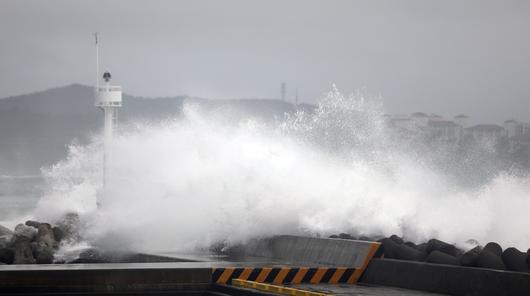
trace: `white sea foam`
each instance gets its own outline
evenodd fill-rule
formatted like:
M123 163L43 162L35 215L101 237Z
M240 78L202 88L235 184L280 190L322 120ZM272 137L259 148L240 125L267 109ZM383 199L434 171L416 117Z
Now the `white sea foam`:
M88 146L71 146L68 158L43 172L50 184L34 214L37 219L53 220L70 211L79 212L86 226L84 235L92 243L104 247L156 251L173 251L205 246L218 241L235 242L260 235L287 234L325 235L342 232L389 235L395 233L415 242L433 237L463 245L471 237L483 243L493 240L523 248L530 246L530 219L526 216L530 203L529 179L500 172L479 185L463 186L445 169L438 166L442 152L410 149L412 144L396 140L385 128L381 99L366 97L358 93L346 98L333 89L322 101L315 112L292 114L273 123L246 119L234 124L233 118L224 121L222 115L210 116L194 106L185 106L183 118L159 123L144 123L124 128L116 137L111 148L112 153L110 193L99 212L95 207L96 196L101 187L101 143L96 140Z

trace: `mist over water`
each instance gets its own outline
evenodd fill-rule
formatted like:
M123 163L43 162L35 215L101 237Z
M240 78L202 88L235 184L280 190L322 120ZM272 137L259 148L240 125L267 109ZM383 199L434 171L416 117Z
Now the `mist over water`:
M435 237L464 246L467 239L475 239L482 243L494 241L526 250L530 245L530 222L527 218L527 210L530 206L530 178L499 167L486 145L470 148L456 158L450 147L439 144L436 148L392 134L385 125L382 99L358 93L345 97L334 88L322 100L314 112L299 112L279 118L273 122L263 122L250 118L236 120L211 111L206 112L196 105L185 105L182 116L169 121L153 123L145 122L123 127L116 136L111 148L112 161L110 171L109 198L102 200L103 207L96 212L95 202L102 185L102 144L97 138L87 146L71 145L68 158L43 172L49 185L34 214L35 218L50 221L58 219L67 212L79 212L84 224L84 237L95 245L110 248L128 248L138 251L175 251L207 246L220 241L234 243L258 236L281 234L326 235L343 232L368 235L401 235L414 242Z

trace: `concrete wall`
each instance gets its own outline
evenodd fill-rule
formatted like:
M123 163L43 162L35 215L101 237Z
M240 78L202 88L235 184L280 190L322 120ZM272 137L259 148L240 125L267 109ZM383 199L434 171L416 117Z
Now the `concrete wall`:
M296 236L284 235L266 239L256 240L248 243L245 250L247 255L271 258L298 266L309 266L348 267L361 268L373 250L379 248L379 243L363 241L337 239L302 237Z
M526 273L504 271L480 268L475 268L407 261L388 259L372 259L360 280L362 283L386 286L400 287L408 289L425 291L444 294L468 296L491 295L499 296L504 295L530 295L530 274Z
M119 264L72 264L59 269L56 265L24 266L9 266L12 268L0 268L0 294L11 293L28 293L37 292L42 293L47 292L51 293L66 292L95 292L99 293L148 291L170 291L187 295L202 292L211 288L211 267L181 267L176 262L174 267L168 267L162 263L152 263L143 265Z

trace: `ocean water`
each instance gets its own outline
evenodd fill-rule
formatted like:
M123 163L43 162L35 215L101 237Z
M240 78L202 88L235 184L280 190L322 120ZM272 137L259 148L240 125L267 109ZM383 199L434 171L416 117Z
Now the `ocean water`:
M20 223L24 223L26 218L30 217L32 212L37 206L39 199L42 195L44 187L44 178L41 176L18 176L0 175L0 224L11 228Z

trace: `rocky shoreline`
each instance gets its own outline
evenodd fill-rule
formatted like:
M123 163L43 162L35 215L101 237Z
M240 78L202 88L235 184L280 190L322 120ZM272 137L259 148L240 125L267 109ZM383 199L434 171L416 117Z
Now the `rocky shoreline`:
M43 264L66 263L101 263L137 260L139 258L131 259L131 254L118 254L102 252L96 248L88 248L83 250L73 258L67 261L63 258L55 258L61 245L80 241L79 228L79 217L75 214L69 214L54 225L30 220L18 225L12 230L0 225L0 264ZM426 242L418 244L408 241L396 235L375 238L364 236L356 237L349 234L342 233L338 235L331 235L330 238L373 241L381 242L381 246L374 257L393 259L470 267L475 267L522 272L530 272L530 253L521 251L513 247L503 249L501 245L495 242L490 242L483 246L474 241L470 243L476 246L469 250L465 251L452 244L436 239L431 239Z
M79 239L77 227L80 218L75 214L68 214L59 222L55 225L28 220L23 224L19 224L12 230L0 225L0 264L45 264L60 263L55 261L55 254L63 242L70 242Z
M375 257L404 260L409 261L417 261L438 264L444 264L458 266L486 268L500 270L505 270L530 273L530 253L521 251L514 247L510 247L503 249L501 245L495 242L490 242L483 246L475 241L470 242L477 246L467 251L458 248L454 245L437 239L431 239L426 242L418 244L407 241L396 235L380 238L361 237L357 238L349 234L342 233L338 235L331 235L330 238L355 239L374 241L380 242L382 246L377 252Z
M41 223L34 221L27 221L26 224L18 224L13 231L4 227L0 227L0 262L7 264L51 264L54 260L54 255L59 246L60 242L64 236L64 232L60 227L50 225L49 223Z

